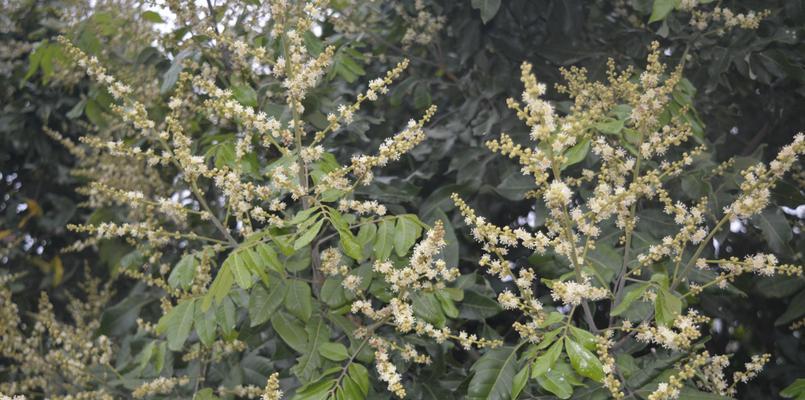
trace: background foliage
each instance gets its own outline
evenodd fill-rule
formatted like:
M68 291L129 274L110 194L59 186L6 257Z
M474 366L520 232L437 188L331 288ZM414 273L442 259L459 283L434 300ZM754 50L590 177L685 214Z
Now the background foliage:
M498 225L543 225L546 213L521 196L533 184L519 175L517 166L488 152L481 144L502 130L522 139L528 135L504 101L520 93L519 66L524 60L534 63L536 76L550 85L559 81L558 66L585 65L594 77L603 77L607 57L621 66L642 65L649 42L659 40L671 66L685 59L689 91L679 94L680 105L692 105L691 118L709 152L677 189L692 200L712 192L717 198L723 189L704 182L715 162L735 157L738 166L767 159L805 126L802 110L805 82L803 31L805 24L805 3L799 0L723 2L736 10L771 10L758 30L736 30L725 35L703 37L689 27L685 13L671 11L659 21L648 23L661 0L599 1L448 0L425 2L425 10L445 20L430 42L407 44L402 40L418 11L415 2L333 2L332 8L363 28L358 33L323 24L319 38L311 41L337 44L338 50L326 83L308 99L310 109L334 107L335 100L356 95L355 84L383 74L388 65L406 56L412 65L388 97L364 110L349 127L335 136L333 148L339 161L378 144L433 103L440 108L427 130L428 140L360 193L379 200L397 214L412 213L427 223L444 219L450 244L444 255L450 263L461 266L465 296L458 309L459 323L488 337L513 340L512 316L497 309L490 297L507 284L474 272L479 253L448 195L457 191ZM154 29L170 26L138 3L104 2L11 1L3 3L3 45L15 50L4 51L0 75L3 97L0 119L0 193L0 239L4 246L0 267L6 272L26 274L9 285L21 311L35 311L39 290L46 290L59 310L85 277L85 268L113 283L116 294L104 313L99 329L121 346L117 367L133 363L144 340L135 334L135 318L158 319L160 293L117 274L131 259L132 247L121 241L104 241L92 250L63 254L59 251L79 237L64 229L65 224L120 218L126 211L112 206L96 211L79 205L86 198L75 191L87 178L69 174L78 163L68 150L43 132L46 126L73 140L94 130L103 135L120 129L109 115L109 95L59 63L65 57L53 38L62 32L77 40L82 49L146 84L136 90L145 97L164 100L178 73L175 60L185 57L205 57L204 38L193 38L201 51L190 54L186 42L153 43ZM805 314L805 281L751 277L737 281L735 294L705 294L697 306L715 319L707 346L717 353L735 353L737 364L755 354L769 351L774 359L762 376L741 391L742 398L771 398L805 374L805 357L801 332L787 327ZM775 206L761 217L718 237L721 254L739 256L769 249L789 263L802 263L802 173L776 188ZM412 373L428 378L412 383L413 398L462 398L481 352L429 347L435 362ZM292 366L291 353L274 338L222 363L210 374L217 383L261 385L268 371ZM264 89L267 82L259 74L228 83L245 98ZM665 365L643 358L635 368L659 375ZM323 123L324 114L313 112L304 117L313 126ZM120 390L136 386L137 379L116 381ZM220 143L205 149L210 154L230 151ZM537 260L550 277L551 260ZM528 389L533 397L546 394L536 386ZM557 108L567 107L566 99L556 95ZM176 26L176 38L182 38L187 27ZM212 144L223 132L208 132ZM216 5L219 14L227 13L226 3ZM257 105L270 113L274 103ZM523 253L522 264L536 262ZM154 184L147 190L167 190Z

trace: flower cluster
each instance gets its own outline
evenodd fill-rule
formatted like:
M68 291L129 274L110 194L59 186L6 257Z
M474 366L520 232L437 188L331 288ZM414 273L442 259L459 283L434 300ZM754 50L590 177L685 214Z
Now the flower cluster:
M394 292L399 293L401 299L409 298L409 294L421 290L431 290L444 288L444 282L454 281L459 275L457 268L448 268L444 260L435 258L446 245L444 238L445 231L441 221L437 221L433 228L427 232L426 238L415 246L412 253L409 266L401 269L396 268L388 261L378 260L373 267L374 271L381 274Z
M700 325L710 320L708 317L704 316L693 310L690 310L687 315L678 315L674 320L671 326L660 325L655 327L644 324L636 328L637 334L635 337L638 341L657 344L665 348L676 351L689 349L694 342L701 337Z
M708 351L694 356L693 358L679 368L677 373L671 376L667 382L663 382L658 385L657 389L647 396L649 400L670 400L678 398L685 381L690 379L695 376L697 369L701 367L707 363L710 357Z
M379 338L372 338L369 343L375 350L374 354L377 372L381 381L386 382L388 391L400 398L404 398L406 395L406 391L401 382L401 377L395 365L389 359L388 346L387 342Z
M132 396L137 399L159 394L170 394L178 386L187 385L190 381L188 377L184 376L185 377L160 377L148 382L146 382L134 389Z
M713 23L717 23L716 32L721 35L732 29L739 28L753 30L758 29L761 21L772 13L768 10L764 10L759 12L749 11L746 13L737 13L729 8L717 6L710 10L695 9L699 4L698 0L685 0L680 3L680 9L692 12L691 13L690 25L701 31L706 30Z
M408 265L402 268L396 267L388 260L377 260L372 269L382 277L394 295L384 307L375 310L370 300L358 299L351 304L352 313L366 315L381 324L387 323L393 326L400 334L413 333L434 339L438 344L450 340L456 340L463 348L500 346L501 341L481 338L463 331L455 334L447 327L438 327L414 315L413 298L445 288L445 284L458 278L458 269L448 268L444 260L435 258L446 245L444 227L442 221L437 221L426 234L424 239L414 247ZM388 354L390 350L397 350L403 359L418 363L429 363L430 358L424 355L418 354L410 344L399 346L391 340L384 339L373 334L368 340L371 346L375 349L376 365L382 381L387 382L389 391L400 397L405 397L405 391L401 384L399 375ZM346 283L351 276L345 277L344 286L358 286L361 281Z
M263 393L263 388L258 387L254 385L236 385L236 386L228 388L224 386L219 386L217 392L219 396L233 395L239 397L252 398L259 398Z
M315 133L314 142L321 141L330 132L336 131L341 128L341 123L350 124L353 120L354 113L358 111L364 101L377 101L379 94L387 94L389 90L389 86L397 79L408 66L410 61L403 59L392 69L388 71L384 77L374 79L370 81L367 89L364 93L359 93L357 97L353 103L349 105L339 105L337 109L338 114L330 113L327 116L328 123L327 127Z
M772 190L780 179L797 163L799 155L805 153L805 134L799 133L795 137L793 142L783 147L773 161L767 166L763 164L757 164L747 169L742 172L744 180L740 185L741 193L737 200L725 208L725 214L729 215L730 219L743 219L748 218L758 213L768 206Z
M321 252L320 270L325 274L330 276L341 275L347 275L350 269L345 265L341 264L342 256L338 249L331 247Z
M724 369L729 366L729 360L727 356L712 356L706 351L695 355L679 368L679 372L669 378L668 382L660 383L655 391L647 397L651 400L670 400L679 398L681 389L686 381L696 379L696 384L701 388L721 396L732 397L736 394L736 384L745 383L757 376L764 366L770 359L770 354L765 354L752 356L751 361L745 364L745 371L738 371L733 374L733 383L728 385L724 373Z
M354 188L347 178L348 173L352 173L356 178L356 185L367 185L373 181L374 177L372 169L378 167L384 167L391 161L398 160L401 155L408 152L425 139L423 128L424 124L428 122L436 112L436 106L431 106L419 121L410 120L405 129L391 138L387 139L380 145L377 155L359 155L353 157L349 166L334 170L326 175L316 189L320 193L332 189L350 191Z
M282 398L283 394L279 387L279 374L275 372L269 376L266 385L265 389L262 395L261 400L279 400Z
M703 270L710 270L714 268L722 270L713 280L702 285L691 285L690 293L694 295L698 294L706 288L713 285L723 289L730 283L734 281L738 276L749 273L767 277L776 275L789 276L802 276L802 266L790 264L780 264L776 256L769 254L764 254L760 253L753 255L746 255L742 261L736 257L731 257L727 259L713 260L707 260L703 258L699 258L696 262L696 267Z
M585 300L600 300L608 297L608 293L607 289L591 286L589 277L585 277L582 282L571 281L561 282L554 282L551 291L551 296L554 300L559 301L566 305L574 306L578 306Z
M596 352L602 364L603 371L605 374L603 384L611 394L613 399L618 400L623 399L625 396L621 389L621 383L615 375L616 370L615 360L611 355L609 350L614 344L611 339L612 331L605 331L603 335L596 337Z
M113 352L112 344L107 336L94 334L100 326L100 315L113 294L108 287L100 287L100 279L88 277L82 285L84 295L82 299L71 296L66 309L73 322L69 324L58 320L53 305L45 292L41 293L38 312L34 314L32 326L28 326L21 320L17 306L12 300L11 291L4 281L0 287L0 338L0 356L13 361L8 372L18 377L14 382L0 384L0 391L10 393L46 392L55 395L67 394L102 399L112 399L111 395L103 389L98 389L92 371L98 369L109 370Z
M445 17L435 15L427 9L423 0L415 0L414 5L414 14L409 13L401 3L395 6L398 14L406 21L406 30L401 40L403 46L407 48L414 44L425 45L430 44L438 33L443 29L445 21Z
M386 213L386 207L376 201L362 201L342 199L339 203L339 211L345 212L352 211L360 215L373 214L380 216L384 216Z

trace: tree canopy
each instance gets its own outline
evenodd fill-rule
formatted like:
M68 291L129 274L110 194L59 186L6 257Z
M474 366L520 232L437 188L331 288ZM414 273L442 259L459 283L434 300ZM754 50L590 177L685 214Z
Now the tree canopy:
M804 3L799 0L598 0L373 0L223 0L198 2L12 0L1 5L0 236L0 394L44 398L278 398L301 399L428 398L513 399L542 398L607 399L805 398L805 281L802 274L805 175L798 157L805 149Z

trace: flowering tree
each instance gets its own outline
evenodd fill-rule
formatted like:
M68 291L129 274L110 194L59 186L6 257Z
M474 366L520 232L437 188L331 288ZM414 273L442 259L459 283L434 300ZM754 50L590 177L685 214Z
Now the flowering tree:
M19 274L3 274L0 356L9 361L0 391L37 398L286 398L301 399L436 398L511 399L533 396L652 399L737 397L743 384L756 377L772 356L757 351L745 365L730 366L730 356L715 353L706 338L713 315L699 303L706 295L743 292L735 285L742 276L777 277L777 282L800 282L799 253L776 251L791 245L790 231L767 250L729 257L711 244L723 242L726 229L761 218L775 232L771 210L778 185L797 165L805 140L799 133L766 164L737 158L718 163L693 100L697 92L685 69L706 57L708 40L756 30L771 11L739 11L703 2L654 2L650 11L630 2L616 3L611 12L634 26L656 24L685 37L679 63L669 70L658 42L650 44L646 60L625 68L617 58L609 60L600 80L591 79L586 68L562 68L557 102L527 61L521 67L522 96L505 102L526 128L500 123L511 132L485 142L488 149L516 161L518 168L486 157L479 164L473 141L439 134L466 106L438 113L429 85L463 86L445 57L439 37L448 27L446 6L433 3L290 1L198 3L169 2L143 12L139 3L77 5L62 14L69 26L31 50L26 80L38 72L66 88L91 79L69 114L87 118L76 141L72 125L44 126L41 131L70 151L84 207L94 213L67 227L78 239L60 250L62 257L106 262L112 267L105 282L89 264L80 278L83 295L54 303L43 291L36 312L20 312ZM470 176L474 186L452 185L420 192L389 173L437 177L443 161L471 175L493 162L510 172L494 190L513 205L528 203L523 223L487 217L481 176ZM472 25L492 23L504 9L497 1L471 1ZM483 135L494 125L497 105L488 96L484 107L476 100L472 120L488 118ZM61 261L36 261L56 286ZM423 83L416 74L432 69L448 83ZM410 93L413 107L392 107ZM168 24L170 32L160 33L149 24Z

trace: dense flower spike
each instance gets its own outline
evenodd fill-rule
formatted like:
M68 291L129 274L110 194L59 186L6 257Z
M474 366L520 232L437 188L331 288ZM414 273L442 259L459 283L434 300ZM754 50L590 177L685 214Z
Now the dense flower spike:
M269 376L265 389L262 395L261 400L279 400L283 397L283 392L279 388L279 374L275 372Z
M185 385L189 383L189 377L168 378L164 377L160 377L149 382L144 383L135 389L132 394L133 397L138 399L153 395L166 394L170 394L175 388L177 386Z
M17 306L12 300L12 293L4 277L0 277L0 339L0 356L13 362L13 369L25 368L26 374L33 378L14 382L3 382L0 386L0 392L13 393L33 393L48 387L48 379L69 378L76 389L74 395L100 399L112 399L112 395L103 390L98 391L80 389L90 387L93 379L92 370L110 368L113 354L111 341L104 335L94 335L99 326L101 313L113 294L108 286L101 287L99 279L88 276L82 287L85 293L86 303L75 298L68 304L67 310L76 323L68 324L58 320L53 305L45 292L41 293L38 309L30 331L20 318Z

